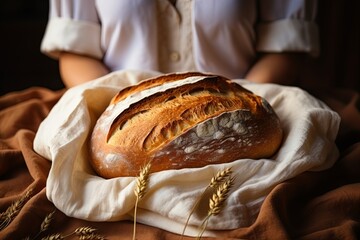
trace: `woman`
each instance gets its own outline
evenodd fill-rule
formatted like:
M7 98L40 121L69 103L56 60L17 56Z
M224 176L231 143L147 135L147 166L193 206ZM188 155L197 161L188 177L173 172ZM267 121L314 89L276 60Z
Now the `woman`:
M125 69L152 70L163 72L195 71L210 72L230 78L244 78L257 82L271 82L283 84L292 84L296 81L301 63L308 54L316 55L318 51L318 36L317 27L314 21L316 13L317 2L313 0L208 0L106 0L50 0L50 13L48 25L41 47L42 52L59 60L60 72L65 85L69 87L97 78L113 71Z

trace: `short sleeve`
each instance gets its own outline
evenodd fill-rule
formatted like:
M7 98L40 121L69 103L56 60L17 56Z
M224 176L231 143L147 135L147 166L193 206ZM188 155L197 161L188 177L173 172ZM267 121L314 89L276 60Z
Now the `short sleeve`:
M96 9L95 0L50 0L49 18L43 39L41 45L41 52L53 58L57 59L61 51L73 52L90 56L100 59L104 55L101 46L101 28Z
M318 27L315 20L317 9L317 0L261 0L259 3L259 21L257 25L257 38L256 49L260 52L306 52L315 56L319 54L319 38Z

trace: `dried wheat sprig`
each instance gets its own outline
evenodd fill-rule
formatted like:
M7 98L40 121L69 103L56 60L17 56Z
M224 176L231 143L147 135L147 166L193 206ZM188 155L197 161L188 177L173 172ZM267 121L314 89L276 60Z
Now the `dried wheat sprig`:
M32 191L32 189L30 189L19 199L12 203L5 211L6 212L1 213L0 218L0 230L1 230L7 227L16 216L22 208L27 200L30 198Z
M92 234L82 235L78 238L81 240L104 240L106 239L102 236L94 233L90 233Z
M75 229L74 233L77 235L81 235L80 236L84 235L88 235L92 234L97 230L95 229L87 226L85 227L80 227L76 229Z
M188 225L190 219L192 215L198 206L201 200L206 192L209 188L214 188L225 181L227 179L231 176L232 172L232 170L231 168L227 168L223 170L218 172L211 180L209 184L202 193L197 199L197 200L193 206L189 214L183 229L180 239L182 239L184 235L186 229Z
M78 235L80 240L103 240L106 239L102 236L97 234L95 234L96 229L89 227L79 227L81 228L77 228L74 232L77 236Z
M199 240L202 236L207 227L208 222L211 216L214 216L219 214L223 208L231 188L232 187L234 182L234 178L230 176L223 182L223 183L219 185L216 191L209 200L209 208L207 217L204 220L201 226L200 225L201 229L197 238Z
M57 233L55 234L53 234L45 237L40 240L60 240L64 239L64 236L60 235L62 234Z
M149 175L150 171L151 165L150 163L147 163L141 170L139 175L136 180L136 187L134 191L135 195L138 199L141 199L145 194L147 188Z
M52 220L53 220L53 216L55 212L55 210L51 212L52 213L47 214L42 223L41 222L40 231L31 239L36 239L39 235L47 230L48 230ZM32 238L28 237L26 238L30 239Z
M217 189L216 193L214 193L212 197L209 201L209 205L210 209L209 210L208 215L215 215L219 214L222 209L225 202L227 198L228 194L230 190L233 185L234 179L233 177L230 177L220 185L219 186Z
M53 211L47 215L41 224L40 231L40 232L44 232L44 231L48 230L52 220L53 220L53 216L56 210Z
M95 232L97 230L87 226L85 227L79 227L77 228L72 232L68 234L63 236L63 238L66 238L71 236L74 235L74 234L80 236L78 237L89 235Z
M53 234L43 238L40 240L61 240L69 237L75 234L76 235L82 240L105 240L105 237L102 236L95 233L96 229L87 226L85 227L81 227L77 228L72 232L71 233L66 235L62 235L59 233Z
M136 236L136 226L137 210L139 201L142 199L146 192L148 185L149 178L151 165L149 161L140 171L140 173L136 180L136 187L134 191L136 198L136 200L134 210L134 219L133 236L133 240L135 240Z
M227 168L222 171L218 172L211 180L209 187L215 188L216 187L220 184L227 180L231 175L232 173L232 168Z

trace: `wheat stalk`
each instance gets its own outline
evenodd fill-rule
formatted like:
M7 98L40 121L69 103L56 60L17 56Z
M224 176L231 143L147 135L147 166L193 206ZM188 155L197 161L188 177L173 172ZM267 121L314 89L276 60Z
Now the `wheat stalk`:
M52 220L53 220L53 216L55 212L55 209L54 211L50 213L47 215L46 216L42 223L41 222L40 231L34 236L36 237L32 238L33 239L36 239L41 233L46 231L47 230L48 230ZM29 237L26 238L28 239L32 239L30 237Z
M87 235L92 234L97 230L93 228L86 226L88 227L80 227L76 229L75 229L74 233L78 235Z
M71 233L66 235L62 235L58 233L50 235L46 237L42 238L42 240L61 240L69 237L75 234L76 235L78 236L80 240L102 240L106 239L102 236L97 234L95 234L96 229L87 226L85 227L81 227L77 228L72 232Z
M91 233L92 234L83 235L78 238L81 240L104 240L106 239L102 236L97 234Z
M42 240L61 240L65 238L60 234L58 233L55 234L53 234L49 236L47 236L41 239Z
M208 222L211 216L214 216L219 214L223 208L231 188L233 186L234 178L229 176L222 184L218 185L218 186L216 191L209 200L209 209L207 217L204 220L201 226L200 225L201 229L197 238L199 240L206 229Z
M79 236L79 238L81 238L88 237L84 239L95 239L93 238L87 238L91 235L94 235L94 232L97 230L95 229L87 226L85 227L81 227L77 228L71 233L67 235L63 236L63 238L66 238L72 235L74 235L74 234Z
M136 187L134 191L136 198L136 200L134 210L134 219L133 236L133 240L135 240L136 236L136 226L137 210L139 201L142 199L146 192L148 184L150 172L151 165L149 161L140 171L140 173L136 180Z
M26 201L30 198L32 191L32 189L30 189L19 199L11 204L4 212L0 214L0 230L6 228L17 215L24 205Z
M40 230L40 232L44 232L45 231L49 228L50 224L53 219L53 216L55 212L55 209L54 211L48 214L45 218L41 225Z
M215 215L219 214L222 209L225 202L227 198L228 194L230 190L233 185L234 179L233 177L230 177L220 185L219 186L217 190L213 195L209 202L209 206L210 208L208 214L211 215Z
M222 183L230 177L232 173L232 169L231 168L227 168L222 171L219 172L212 178L210 183L209 186L213 188L217 187L218 185Z
M211 180L209 184L202 193L197 199L197 200L193 206L189 214L182 232L180 239L182 239L184 235L186 229L188 225L190 219L192 215L198 206L201 200L206 192L209 188L214 188L225 181L225 180L229 178L229 177L232 173L232 169L231 168L227 168L223 170L218 172Z
M79 239L82 240L102 240L106 239L102 236L97 234L95 234L96 229L89 227L82 227L78 228L73 232L77 235L79 235Z

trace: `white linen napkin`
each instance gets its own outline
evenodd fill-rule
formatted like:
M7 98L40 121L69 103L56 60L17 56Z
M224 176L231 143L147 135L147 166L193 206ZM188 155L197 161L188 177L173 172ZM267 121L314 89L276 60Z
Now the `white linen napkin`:
M242 159L226 164L211 165L201 168L170 170L151 174L147 192L139 204L137 221L152 226L176 233L181 233L191 209L214 175L227 167L232 167L236 179L222 212L210 218L204 236L216 235L216 230L232 229L247 226L254 222L265 197L277 184L306 171L318 171L331 167L338 157L338 151L334 142L337 134L340 121L338 114L328 108L325 104L299 88L282 86L274 84L258 84L239 79L234 81L266 99L272 106L279 117L284 131L284 140L280 149L273 159ZM135 199L134 191L136 178L130 177L103 179L95 174L88 161L88 139L97 119L109 104L110 100L120 89L143 80L161 74L156 72L118 71L68 90L54 107L39 128L34 141L34 148L36 152L50 160L52 164L47 181L46 193L48 198L60 210L69 216L92 221L115 221L133 218ZM198 235L198 229L207 213L208 200L205 200L191 218L185 235Z

